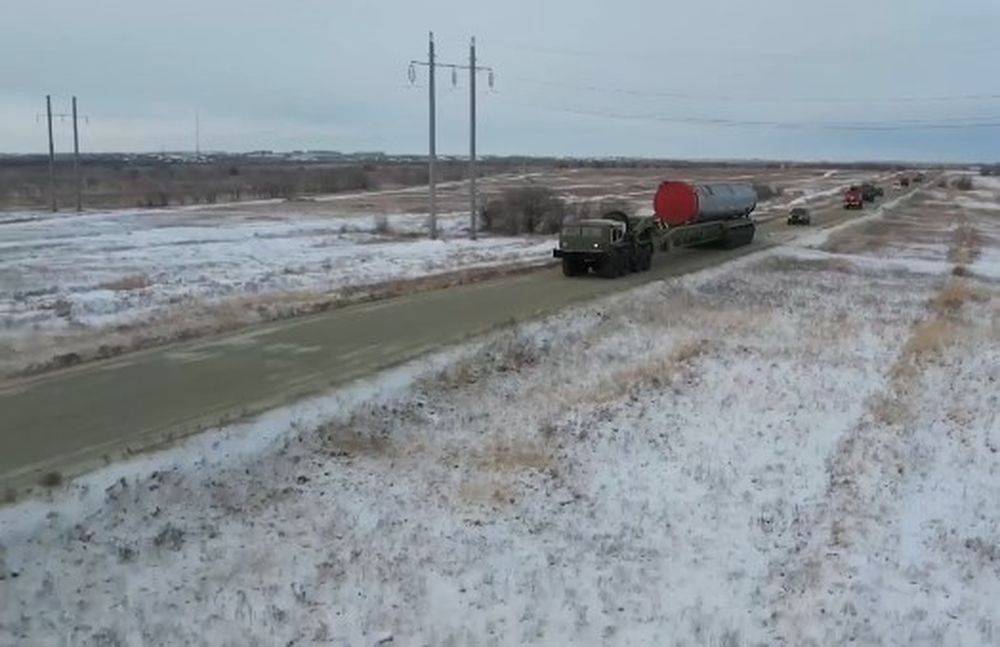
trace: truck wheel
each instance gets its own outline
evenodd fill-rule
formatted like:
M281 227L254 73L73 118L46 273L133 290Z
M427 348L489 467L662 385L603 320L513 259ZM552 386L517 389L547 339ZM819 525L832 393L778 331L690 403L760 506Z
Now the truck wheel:
M578 259L567 257L562 258L562 271L564 276L569 277L573 277L582 274L586 267Z
M653 247L650 245L645 245L641 248L640 259L640 271L647 271L651 268L653 252Z
M596 272L603 278L613 279L618 277L621 273L622 263L619 255L614 253L609 253L601 258Z

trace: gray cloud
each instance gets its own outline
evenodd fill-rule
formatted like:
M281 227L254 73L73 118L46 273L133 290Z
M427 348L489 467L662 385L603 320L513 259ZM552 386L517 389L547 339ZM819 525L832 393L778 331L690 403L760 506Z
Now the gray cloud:
M406 62L425 55L427 29L435 29L440 59L464 62L470 34L478 36L481 60L498 68L497 91L481 95L481 149L486 153L740 157L966 159L1000 159L1000 117L1000 77L996 74L1000 5L992 0L939 1L743 2L582 2L569 0L490 2L232 1L16 1L7 3L4 49L0 62L0 151L44 151L44 126L34 119L49 92L63 110L74 92L91 120L84 128L84 144L90 150L192 149L195 110L201 113L203 147L234 150L306 148L363 149L422 152L426 141L426 73L420 69L416 88L406 80ZM440 73L440 151L462 153L466 148L466 78L453 90L448 72Z

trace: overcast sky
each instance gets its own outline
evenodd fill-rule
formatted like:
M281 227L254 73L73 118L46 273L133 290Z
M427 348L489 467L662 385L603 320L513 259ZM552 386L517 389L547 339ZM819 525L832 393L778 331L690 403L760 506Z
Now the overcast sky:
M0 52L0 152L45 151L44 94L53 94L56 112L68 112L71 95L79 96L85 151L191 150L195 145L195 113L200 113L202 150L331 149L423 153L427 145L427 70L418 68L415 86L407 78L408 61L426 57L428 30L434 29L440 61L465 62L470 35L476 35L481 63L497 68L495 91L480 77L479 149L483 154L626 155L708 158L999 160L1000 148L1000 3L996 0L615 0L494 0L490 2L398 0L3 0L3 36ZM450 71L438 71L440 153L467 153L468 79L463 73L453 89ZM57 148L71 149L71 126L56 122Z

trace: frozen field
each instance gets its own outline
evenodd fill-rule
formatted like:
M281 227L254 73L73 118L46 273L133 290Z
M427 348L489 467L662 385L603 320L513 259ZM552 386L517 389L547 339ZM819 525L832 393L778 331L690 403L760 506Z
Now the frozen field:
M550 262L551 237L485 237L469 241L464 182L442 183L440 197L441 208L454 210L441 217L443 240L431 241L422 237L426 224L426 187L325 196L294 202L271 200L207 207L77 214L8 213L0 215L0 377L28 368L56 366L299 313L358 296L406 289L409 281L452 273L486 272L490 268L515 268ZM507 187L535 182L555 188L574 206L612 199L630 201L638 212L651 213L651 196L667 169L577 170L485 177L481 185L487 197ZM724 171L698 170L700 179L767 183L784 188L783 197L761 205L756 215L763 220L784 214L789 204L811 203L818 208L833 202L841 187L866 176L857 172L804 170L758 170L756 175L730 168Z
M318 216L296 212L294 205L282 205L266 216L251 213L178 210L147 213L134 211L75 215L11 214L0 218L0 256L0 372L17 368L56 345L78 353L97 345L131 344L134 335L164 336L190 328L228 327L283 315L295 307L347 297L367 288L374 291L391 283L456 271L538 264L549 260L552 243L549 237L523 238L485 236L474 242L467 238L468 218L463 214L445 214L440 221L444 237L433 241L421 236L427 216L417 214Z
M1000 217L992 207L953 206L961 194L942 191L868 219L686 277L656 283L514 329L248 422L197 436L172 449L110 467L0 511L0 644L87 644L445 644L996 644L1000 639L1000 333Z

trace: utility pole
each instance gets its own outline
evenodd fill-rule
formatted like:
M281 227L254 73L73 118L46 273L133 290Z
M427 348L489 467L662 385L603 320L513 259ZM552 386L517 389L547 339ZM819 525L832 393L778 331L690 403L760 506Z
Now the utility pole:
M74 140L74 158L73 165L76 194L76 210L78 213L82 211L82 186L79 159L79 145L77 115L77 98L73 95L72 100L73 142Z
M46 94L47 116L48 144L49 148L49 189L51 204L51 212L57 212L57 202L55 192L55 181L54 164L55 166L52 120L51 96Z
M435 175L436 155L436 130L435 81L435 56L433 32L429 32L429 52L428 56L429 76L429 208L429 222L430 236L433 240L437 238L436 198L436 179Z
M196 156L200 156L200 112L196 109L195 122L195 134L196 152Z
M469 69L470 83L470 160L469 171L470 193L470 235L472 240L477 240L477 223L478 219L476 193L476 52L475 37L473 36L470 42Z
M429 224L431 238L436 238L438 234L436 212L436 177L435 173L436 157L435 71L438 66L452 69L453 83L456 83L456 70L469 70L470 75L470 232L473 239L477 237L477 206L475 182L476 176L476 88L475 76L477 72L486 71L489 75L489 85L492 89L494 82L494 71L491 67L476 66L475 37L470 42L470 59L468 65L437 62L435 56L433 32L430 32L429 48L427 61L410 60L409 77L412 84L416 78L415 66L425 66L429 68L429 204L430 211Z

